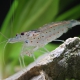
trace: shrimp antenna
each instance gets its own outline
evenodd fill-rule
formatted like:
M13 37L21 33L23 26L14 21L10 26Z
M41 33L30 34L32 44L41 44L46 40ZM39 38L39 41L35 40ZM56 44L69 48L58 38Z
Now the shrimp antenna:
M1 44L7 41L6 39L5 41L1 42L0 43Z
M6 53L4 53L6 45L8 44L8 41L6 40L7 41L5 45L4 44L3 53L3 61L5 65L5 58L4 54Z
M5 35L0 32L0 34L6 38L7 39L8 39Z
M0 43L1 44L5 42L6 42L6 43L3 50L3 62L5 65L4 53L5 48L8 42L7 40L4 41ZM8 39L5 35L0 32L0 34L6 38L7 39Z

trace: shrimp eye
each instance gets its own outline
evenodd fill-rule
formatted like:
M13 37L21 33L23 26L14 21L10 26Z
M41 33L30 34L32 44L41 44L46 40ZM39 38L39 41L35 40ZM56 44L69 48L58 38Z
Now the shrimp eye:
M22 35L24 35L23 31L21 34Z
M16 36L18 35L17 33Z

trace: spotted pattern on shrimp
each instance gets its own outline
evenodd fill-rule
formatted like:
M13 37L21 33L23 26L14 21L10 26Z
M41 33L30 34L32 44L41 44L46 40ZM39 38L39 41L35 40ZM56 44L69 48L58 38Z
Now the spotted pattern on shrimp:
M44 46L50 42L55 40L61 36L62 34L67 32L68 30L69 29L77 25L80 25L80 22L76 20L70 20L68 21L54 22L53 22L49 24L43 25L45 26L38 28L40 29L34 30L32 30L27 32L23 32L20 34L18 34L13 38L8 39L7 43L10 43L23 42L23 48L22 46L21 56L24 55L32 56L30 55L33 53L35 53L33 52L39 49L39 48L43 48ZM31 49L28 47L33 47Z
M22 32L21 34L17 34L16 37L12 38L11 37L8 41L8 43L23 42L28 46L34 46L39 48L44 46L50 42L56 39L62 35L62 34L67 32L69 28L71 28L75 26L76 25L80 24L80 22L76 20L71 20L67 21L55 22L53 22L49 24L43 25L45 26L38 28L40 29L34 30L33 30L26 32Z

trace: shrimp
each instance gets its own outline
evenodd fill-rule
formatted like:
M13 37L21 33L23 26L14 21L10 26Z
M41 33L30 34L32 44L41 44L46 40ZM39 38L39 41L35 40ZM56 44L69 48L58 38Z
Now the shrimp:
M45 48L43 47L48 44L50 42L55 40L61 36L62 34L67 32L68 30L69 29L77 25L80 25L80 22L76 20L68 20L68 21L54 22L53 22L49 24L44 25L44 26L39 28L39 29L36 30L32 30L27 32L22 32L21 34L17 34L14 38L11 38L7 40L7 43L10 43L23 42L23 44L20 56L21 56L23 63L24 67L25 65L23 59L24 55L33 56L33 59L34 57L34 61L35 59L34 55L33 55L34 51L38 50L39 48L43 48L47 51L49 51ZM31 49L29 48L32 47ZM21 65L21 60L20 63Z

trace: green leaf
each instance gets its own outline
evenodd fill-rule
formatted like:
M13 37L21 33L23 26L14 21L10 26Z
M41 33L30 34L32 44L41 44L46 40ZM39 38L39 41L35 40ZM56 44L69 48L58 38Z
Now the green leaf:
M67 19L76 19L80 17L80 5L77 5L77 6L71 9L60 15L56 18L56 21L59 21Z

